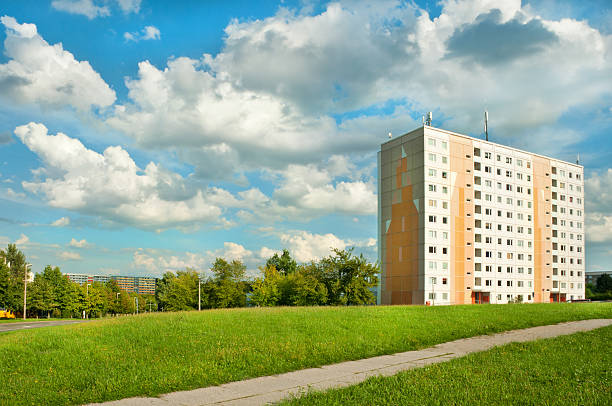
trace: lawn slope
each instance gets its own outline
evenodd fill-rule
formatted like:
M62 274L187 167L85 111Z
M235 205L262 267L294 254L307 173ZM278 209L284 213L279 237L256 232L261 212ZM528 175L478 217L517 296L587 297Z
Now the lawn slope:
M612 326L587 332L526 343L514 343L447 362L400 373L391 377L381 377L371 378L362 383L351 387L310 394L281 404L283 405L326 405L457 405L461 404L546 405L610 405L612 400L612 353L609 348L612 341Z
M142 395L152 395L207 386L343 361L417 349L460 338L565 321L595 318L612 318L612 304L583 303L575 304L542 304L426 307L419 306L343 307L243 309L154 314L103 320L85 323L0 334L0 373L3 383L0 387L0 404L78 404Z

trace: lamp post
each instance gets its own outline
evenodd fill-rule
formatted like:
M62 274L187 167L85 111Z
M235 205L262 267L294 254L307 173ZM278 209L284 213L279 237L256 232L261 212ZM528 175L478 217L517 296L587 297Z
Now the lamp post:
M201 311L201 280L199 272L198 271L197 277L198 275L198 311Z
M27 289L28 275L29 271L28 270L31 266L31 264L24 264L24 293L23 314L23 320L27 319L26 313L27 293Z

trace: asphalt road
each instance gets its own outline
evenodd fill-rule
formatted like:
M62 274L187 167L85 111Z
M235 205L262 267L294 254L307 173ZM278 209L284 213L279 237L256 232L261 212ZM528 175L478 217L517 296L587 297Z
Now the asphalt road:
M21 330L25 330L35 328L47 327L54 326L78 323L84 322L86 320L59 320L55 321L39 321L7 323L0 323L0 333L10 331Z

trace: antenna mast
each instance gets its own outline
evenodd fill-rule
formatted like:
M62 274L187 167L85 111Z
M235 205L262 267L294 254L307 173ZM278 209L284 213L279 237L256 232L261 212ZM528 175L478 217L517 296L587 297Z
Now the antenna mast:
M488 140L488 111L485 110L484 115L484 129L486 140L487 142Z

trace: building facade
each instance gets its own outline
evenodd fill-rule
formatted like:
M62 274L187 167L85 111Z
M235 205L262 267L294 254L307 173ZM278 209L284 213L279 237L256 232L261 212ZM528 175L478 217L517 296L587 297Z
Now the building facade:
M546 157L444 130L425 126L382 144L379 154L379 214L379 260L381 267L379 304L450 304L564 301L585 298L583 166Z
M603 275L608 275L612 278L612 270L608 270L606 271L587 271L586 274L586 281L585 279L586 284L592 284L596 286L598 278Z
M82 285L85 284L92 284L95 282L105 283L111 280L115 280L119 288L123 291L128 292L132 292L140 294L155 294L156 282L156 278L146 277L118 276L95 275L77 274L66 273L65 276L72 281Z

